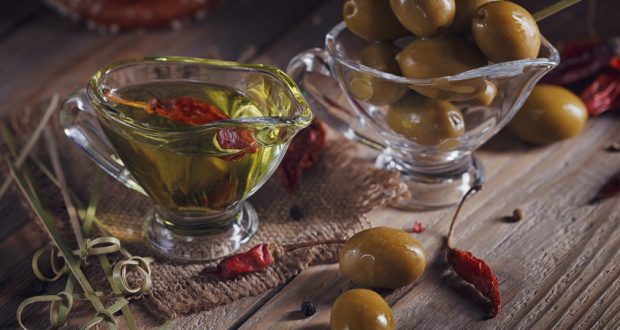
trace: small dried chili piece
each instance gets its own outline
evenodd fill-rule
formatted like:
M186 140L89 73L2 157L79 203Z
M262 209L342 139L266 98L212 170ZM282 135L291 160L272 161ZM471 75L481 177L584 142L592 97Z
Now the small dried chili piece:
M253 247L248 251L229 256L220 261L214 270L208 270L205 274L210 274L221 280L231 280L246 274L257 272L265 269L274 263L276 259L282 256L287 252L301 248L310 247L325 244L342 244L345 240L325 240L321 241L317 241L297 243L285 245L281 245L276 243L267 243L259 244Z
M239 150L239 153L233 155L221 157L226 160L232 160L230 161L238 160L246 154L252 154L258 152L258 147L252 135L252 129L234 128L223 128L217 131L216 138L221 147L225 149L230 149Z
M415 222L412 227L411 230L411 232L416 233L421 233L425 231L425 229L421 222Z
M209 103L187 96L163 100L153 98L145 102L126 100L108 92L105 97L117 103L139 108L149 113L153 113L173 121L193 126L201 126L212 122L229 119L231 119L227 114L217 107ZM216 139L222 148L227 149L239 150L240 151L232 155L219 157L225 160L234 161L240 159L246 154L256 153L259 149L257 144L252 135L252 129L232 127L219 129L216 134Z
M501 299L497 277L486 263L469 252L452 247L452 238L456 220L463 204L467 197L473 192L478 191L481 187L472 187L465 195L461 201L456 211L451 223L447 241L446 259L448 263L460 278L474 286L485 298L491 302L492 307L489 313L489 318L494 318L498 314L501 307Z
M255 246L246 252L230 256L222 260L217 266L215 273L219 279L224 280L232 279L244 274L255 272L266 268L274 262L273 249L274 247L269 244L260 244Z
M591 205L598 202L615 196L620 194L620 171L612 176L601 188L590 202Z
M278 176L283 186L288 192L293 193L300 183L303 173L315 166L318 161L321 152L325 146L326 136L326 131L322 122L315 118L310 125L302 130L295 136L290 144L281 164L277 170Z

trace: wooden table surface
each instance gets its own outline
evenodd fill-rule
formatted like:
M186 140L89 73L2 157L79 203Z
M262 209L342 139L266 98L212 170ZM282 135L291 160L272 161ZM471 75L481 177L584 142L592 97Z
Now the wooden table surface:
M476 153L488 171L484 190L475 195L464 208L456 241L458 246L471 251L488 262L498 275L504 310L494 320L484 320L484 308L472 297L472 289L457 282L443 261L442 244L453 209L422 213L409 213L386 209L373 212L370 217L374 224L404 227L420 220L428 230L417 236L429 254L429 265L422 279L407 288L382 293L392 307L398 328L577 328L620 329L620 210L617 197L593 206L586 203L609 176L620 169L620 153L608 153L603 149L611 142L620 141L620 116L607 115L589 121L585 131L579 137L547 147L533 148L502 132ZM37 0L4 2L0 17L0 110L2 114L32 106L56 92L64 95L84 83L97 68L121 58L149 55L174 55L207 57L273 64L285 68L290 58L302 50L322 45L324 34L340 20L341 0L229 0L203 20L178 31L167 29L144 32L129 32L114 36L97 34L56 14ZM327 329L331 304L341 291L353 286L337 270L336 264L311 267L285 285L213 310L179 318L172 324L177 329L230 328L254 329L281 328ZM25 215L11 208L0 211L0 328L16 328L15 313L18 303L38 290L29 264L32 253L49 240ZM588 1L541 23L542 32L553 42L588 37L587 18ZM600 36L620 35L617 15L620 5L616 0L600 0L593 27ZM138 305L132 304L142 328L156 327L157 323ZM298 311L303 299L317 304L317 314L304 319ZM46 321L45 311L30 312L28 323L40 328ZM527 217L517 224L502 220L518 207L525 211ZM531 10L538 10L554 1L519 1ZM75 328L89 311L77 311L67 328Z

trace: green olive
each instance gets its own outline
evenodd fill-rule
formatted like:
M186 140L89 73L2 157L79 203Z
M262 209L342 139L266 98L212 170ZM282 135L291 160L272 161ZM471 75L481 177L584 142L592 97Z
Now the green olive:
M375 76L359 72L351 72L347 80L349 89L352 95L358 99L376 105L385 105L393 103L399 99L406 93L407 89L405 85L394 83ZM360 62L364 65L385 72L397 75L400 75L400 69L395 59L396 55L401 49L389 43L375 43L368 46L360 53Z
M539 52L541 44L541 35L537 24L535 20L529 12L520 6L509 1L495 1L484 4L477 10L472 21L472 33L477 44L480 49L490 61L497 63L523 59L536 58Z
M396 57L402 72L405 77L420 79L439 78L453 75L487 65L487 60L479 51L465 40L457 37L431 37L417 39L409 43ZM468 83L448 83L443 86L424 86L420 85L410 86L414 90L428 97L449 100L455 98L450 95L454 93L461 94L461 92L454 90L455 86L471 85L468 93L472 93L484 87L482 79L477 79Z
M389 3L385 0L345 0L343 6L343 18L349 30L355 34L369 41L384 41L393 40L402 36L406 35L406 31L391 10Z
M451 148L458 144L458 138L464 134L465 130L465 121L463 115L455 106L448 102L440 100L428 98L411 92L387 109L386 120L389 127L396 132L422 145L440 147L440 149Z
M396 57L403 75L410 78L423 79L450 76L456 74L486 65L487 61L479 51L465 40L455 37L431 37L417 39L409 43Z
M497 94L498 90L496 84L490 81L485 80L485 89L480 92L476 94L472 100L479 105L487 106L491 105Z
M424 37L438 34L448 28L454 19L455 13L455 0L389 0L392 10L402 25L409 31L418 36Z
M469 35L471 32L471 23L475 13L479 7L489 2L498 0L455 0L456 8L455 17L453 23L451 27L451 31L461 34L465 35Z
M582 100L570 91L562 87L551 85L538 85L532 92L520 110L508 125L509 130L522 139L534 144L548 144L576 136L581 132L588 117L587 109Z
M388 304L380 295L373 291L365 289L354 289L345 292L337 298L332 307L330 318L330 330L389 330L394 329L394 324L392 311Z
M489 106L493 101L498 92L497 87L494 83L488 80L480 78L452 82L453 89L441 89L441 92L435 97L444 100L465 103L477 106Z
M422 244L402 230L384 227L378 227L361 231L347 240L340 252L339 270L358 285L373 288L398 288L410 284L420 277L426 267L426 256Z

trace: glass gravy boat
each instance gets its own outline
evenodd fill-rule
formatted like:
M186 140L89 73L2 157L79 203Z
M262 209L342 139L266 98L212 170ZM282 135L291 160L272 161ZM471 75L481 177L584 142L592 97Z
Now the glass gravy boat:
M412 79L387 73L362 65L359 60L362 52L370 43L354 35L342 21L326 35L325 49L315 48L299 54L290 61L287 71L299 85L316 115L347 137L380 151L375 163L378 167L400 171L403 182L408 186L412 197L398 202L395 206L406 209L423 210L442 208L456 204L470 187L481 183L484 177L484 170L472 153L507 124L520 108L535 85L544 75L559 64L559 53L544 37L538 58L489 65L455 75L431 79ZM411 110L418 105L437 100L448 101L441 103L444 108L434 112ZM349 106L343 106L339 99L346 99Z
M87 87L78 90L66 99L59 115L65 134L84 150L97 165L126 186L147 196L154 202L155 206L146 219L144 236L153 248L168 257L190 260L208 260L223 257L234 252L256 232L259 220L254 209L246 200L268 180L278 166L291 140L297 132L311 123L312 114L296 85L285 73L273 67L184 57L154 57L127 60L112 64L98 71L90 80ZM228 114L230 118L197 126L183 125L120 103L119 98L142 103L154 98L163 99L179 98L189 96L214 105ZM250 153L224 144L221 138L243 131L256 147Z

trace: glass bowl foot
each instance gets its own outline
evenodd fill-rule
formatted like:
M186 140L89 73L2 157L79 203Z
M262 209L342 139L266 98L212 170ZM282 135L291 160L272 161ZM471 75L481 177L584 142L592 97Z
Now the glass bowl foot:
M408 199L404 199L392 204L392 206L401 209L411 211L425 211L439 209L457 205L465 194L471 187L482 184L484 180L484 169L481 163L474 157L469 155L451 164L447 164L448 171L436 172L429 173L427 172L412 170L412 167L404 165L396 160L388 153L383 153L377 158L376 165L377 167L400 171L401 175L401 179L408 187L411 197Z
M153 250L165 257L173 259L180 259L188 261L204 261L216 259L230 255L236 251L254 235L258 228L258 217L254 208L245 201L241 206L239 211L230 214L215 216L198 216L167 214L167 212L155 209L150 212L145 222L144 238Z

